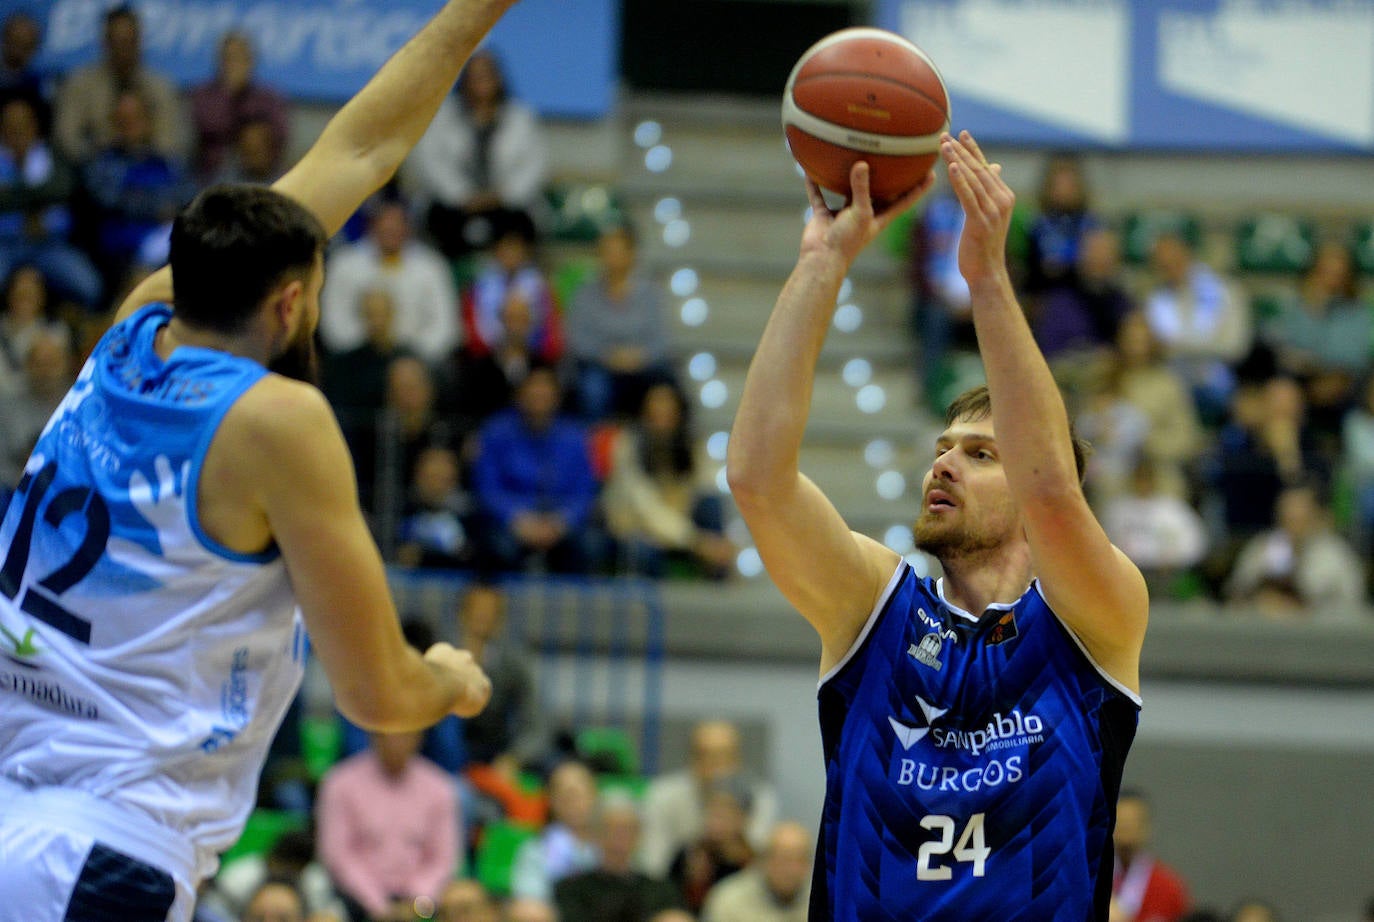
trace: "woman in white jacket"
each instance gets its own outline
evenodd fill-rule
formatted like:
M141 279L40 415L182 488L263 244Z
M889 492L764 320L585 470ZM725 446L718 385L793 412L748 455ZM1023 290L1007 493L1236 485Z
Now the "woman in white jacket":
M505 77L496 56L488 49L476 52L410 157L408 171L432 238L451 259L484 249L501 236L517 214L523 213L537 222L548 168L547 142L534 111L509 97Z

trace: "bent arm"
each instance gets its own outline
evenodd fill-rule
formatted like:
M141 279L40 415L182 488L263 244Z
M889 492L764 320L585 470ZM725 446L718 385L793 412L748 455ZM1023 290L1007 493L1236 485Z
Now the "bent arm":
M800 259L779 296L749 370L729 443L727 466L730 488L772 580L787 599L816 628L823 642L823 673L844 654L857 635L898 560L896 553L850 530L830 501L799 469L799 456L814 385L814 372L843 281L854 258L896 214L910 205L926 185L882 215L875 215L868 194L867 164L858 164L853 174L854 203L836 215L829 211L815 186L808 184L814 215L804 232Z
M393 55L363 89L339 110L298 164L272 186L276 190L299 201L315 214L332 237L360 205L389 180L425 131L478 42L517 0L449 0L421 30ZM164 267L133 291L120 308L118 321L146 303L172 300L171 272Z
M1005 241L1015 199L996 165L989 165L971 137L965 132L959 140L948 138L942 151L950 171L950 179L967 217L960 248L960 268L970 285L972 313L991 398L994 431L1008 483L1025 523L1034 568L1050 604L1108 673L1133 689L1138 688L1138 661L1147 619L1148 599L1144 581L1136 566L1110 542L1088 505L1077 475L1067 412L1061 395L1014 294L1005 261Z
M398 732L429 727L451 712L478 709L485 699L476 676L439 667L407 644L401 632L380 557L358 505L351 461L341 434L323 395L309 386L270 376L252 388L223 424L245 446L241 456L256 469L257 499L280 549L315 650L330 681L341 713L367 730Z

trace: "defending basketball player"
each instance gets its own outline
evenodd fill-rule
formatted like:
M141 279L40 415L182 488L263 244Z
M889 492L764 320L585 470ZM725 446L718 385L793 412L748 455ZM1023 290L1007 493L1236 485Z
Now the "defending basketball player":
M425 129L474 46L515 0L450 0L336 116L301 162L270 190L221 186L201 194L175 221L170 265L133 292L40 438L0 528L0 922L189 920L197 886L243 829L269 742L301 680L306 628L344 714L368 729L399 731L426 727L451 712L468 717L485 707L491 684L467 652L439 643L421 655L402 639L379 555L359 510L350 459L330 409L316 388L267 369L306 370L318 317L324 243L363 201L387 181Z
M729 482L773 581L822 637L820 716L828 782L812 892L811 922L897 919L986 922L1106 919L1112 872L1111 827L1124 758L1135 733L1138 708L1138 661L1147 618L1148 598L1140 572L1107 539L1080 490L1081 462L1060 395L1014 296L1003 256L1014 196L970 136L943 137L940 151L968 220L958 249L989 385L955 400L925 479L915 530L918 546L941 561L942 580L919 579L898 554L848 528L825 496L797 468L816 364L843 279L856 255L931 182L879 213L872 211L866 163L853 167L853 199L837 213L807 184L814 213L803 234L800 258L774 309L750 369L729 447Z

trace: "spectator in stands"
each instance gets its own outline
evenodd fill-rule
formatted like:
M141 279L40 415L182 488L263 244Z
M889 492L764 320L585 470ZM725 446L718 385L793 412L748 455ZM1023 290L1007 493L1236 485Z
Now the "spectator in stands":
M94 209L95 259L104 274L108 288L117 288L131 268L165 263L172 219L192 191L179 163L153 146L153 126L147 105L141 95L127 91L117 97L112 114L113 132L110 140L83 168L84 187Z
M677 908L666 909L654 914L649 920L649 922L697 922L697 917L692 913L686 910Z
M57 98L55 120L55 138L63 153L74 162L83 163L116 142L115 111L121 98L129 94L137 95L143 102L148 122L149 145L167 161L179 161L187 152L186 121L178 92L171 80L149 68L142 62L141 25L137 11L131 3L112 7L105 15L103 38L104 57L99 61L75 70L61 87Z
M600 864L594 869L567 877L555 884L555 901L563 922L648 922L659 911L681 907L681 900L673 885L661 878L647 875L635 869L635 857L640 835L640 818L633 800L613 795L604 795L598 804L594 819L600 852Z
M942 186L927 197L924 210L913 223L908 267L913 300L912 307L913 328L919 343L918 367L927 404L944 406L940 392L943 379L949 372L947 364L950 350L976 351L968 286L958 268L957 251L965 220L963 210L951 191Z
M532 898L546 902L552 898L554 884L566 877L592 869L598 864L598 852L593 840L592 817L597 795L596 781L589 768L577 760L567 760L558 765L550 775L548 783L550 821L538 837L523 844L516 855L511 876L511 891L514 896Z
M333 766L321 781L317 804L320 857L333 877L355 921L386 914L396 898L437 897L457 865L460 813L453 778L418 754L422 733L372 733L372 747Z
M305 906L301 895L291 884L277 881L269 881L260 885L252 895L242 915L242 922L305 922Z
M1149 327L1162 344L1169 361L1188 384L1204 422L1222 418L1236 384L1233 366L1247 354L1253 342L1253 327L1249 306L1238 294L1234 284L1197 258L1183 234L1165 231L1154 240L1150 254L1154 286L1147 297L1144 310Z
M309 830L299 830L283 833L265 854L254 854L237 859L223 867L214 882L214 891L232 910L246 910L256 892L262 887L272 882L282 882L296 890L303 901L305 911L314 916L329 914L341 920L346 919L346 912L334 889L327 870L317 860L315 854L315 838Z
M212 179L217 183L243 183L257 185L272 185L281 175L282 150L273 126L269 121L257 119L245 122L239 129L232 146L226 153L219 170Z
M1301 484L1288 487L1278 497L1275 513L1277 527L1255 536L1243 547L1227 585L1227 600L1250 607L1266 617L1277 620L1324 618L1359 618L1365 595L1365 569L1359 557L1344 539L1332 531L1327 514L1313 485Z
M686 907L693 912L700 912L710 890L725 878L745 869L753 861L754 853L745 835L751 796L747 785L736 776L713 784L705 797L702 835L679 850L669 868L669 878L678 887Z
M244 127L256 123L267 127L272 145L278 155L285 149L289 124L289 106L281 93L255 80L255 53L250 39L245 32L230 30L220 40L217 70L210 80L194 88L190 93L191 113L196 136L195 171L203 179L214 177L223 167L231 149L237 142Z
M1121 915L1122 922L1179 922L1192 906L1186 884L1178 874L1149 851L1152 833L1150 803L1141 790L1125 789L1118 796L1117 819L1113 834L1116 863L1113 879L1113 899Z
M417 457L400 526L397 561L401 566L426 569L454 570L468 565L472 558L472 546L464 520L469 505L460 487L460 462L456 451L441 447L430 447L421 451Z
M1342 432L1342 457L1353 492L1355 505L1353 526L1357 542L1362 551L1368 552L1374 545L1374 377L1365 384L1362 401L1348 412L1344 418Z
M530 109L510 97L506 80L496 56L488 50L478 50L468 61L453 93L444 103L410 157L411 172L426 212L428 231L446 255L453 259L489 247L513 226L531 222L539 205L547 173L548 146L536 117Z
M501 570L517 570L532 558L540 558L552 572L587 573L595 555L590 525L597 489L582 428L558 414L561 395L558 380L552 369L543 367L531 371L517 392L515 408L493 416L479 432L479 449L473 476L476 499L487 524L482 533L489 565Z
M507 902L502 922L559 922L557 911L553 905L547 901L525 897L516 897Z
M393 295L386 288L371 288L362 293L354 309L359 314L364 332L364 340L356 348L340 353L331 353L323 359L323 389L347 428L356 417L370 422L386 401L388 369L397 358L413 357L411 350L398 343L395 334L395 305Z
M1371 366L1370 344L1374 339L1374 322L1369 307L1357 299L1358 274L1350 248L1339 241L1327 241L1316 249L1312 264L1295 290L1280 302L1278 313L1262 326L1263 339L1276 354L1279 369L1303 383L1314 422L1322 429L1335 433L1341 415L1353 399L1356 383L1367 375Z
M562 325L550 284L535 260L535 228L531 221L522 218L513 221L497 240L490 258L483 265L470 289L464 293L463 306L464 330L469 351L475 355L493 353L508 337L503 323L513 304L523 303L529 318L526 342L530 353L543 363L554 364L561 358L564 346Z
M0 414L0 484L13 486L17 484L34 443L74 380L70 339L64 331L59 333L44 331L33 339L24 358L24 380L19 392L4 398L4 412Z
M1078 245L1076 271L1067 278L1052 285L1035 301L1032 322L1035 338L1046 358L1056 365L1056 374L1061 374L1060 363L1078 364L1101 355L1114 344L1121 321L1133 308L1133 302L1123 286L1120 242L1118 236L1107 228L1095 227L1086 231Z
M510 406L515 392L535 366L542 362L531 350L533 323L530 304L522 298L508 298L502 308L500 338L487 349L470 342L451 354L443 365L442 403L455 414L463 431L472 431L493 414Z
M1198 455L1202 442L1196 413L1185 385L1163 360L1159 345L1140 313L1134 312L1123 317L1118 333L1116 348L1101 367L1100 380L1090 384L1078 421L1079 430L1093 443L1094 451L1088 463L1087 489L1093 504L1101 509L1128 490L1132 471L1141 459L1153 463L1159 490L1166 494L1184 498L1187 492L1186 466Z
M654 383L672 379L668 339L660 287L637 267L637 244L632 228L626 222L603 228L597 243L599 270L595 277L582 284L573 295L568 326L569 347L576 364L578 405L585 419L602 420L613 413L624 416L637 413L646 390Z
M1199 513L1184 499L1162 488L1154 462L1142 457L1136 464L1127 492L1108 501L1101 509L1101 522L1110 539L1141 569L1153 594L1163 593L1177 574L1201 563L1207 549L1208 537L1205 523Z
M490 894L479 881L472 879L450 880L444 887L438 900L434 917L437 922L497 922L497 909Z
M1273 525L1277 498L1284 486L1311 480L1324 489L1330 485L1331 473L1306 422L1306 405L1301 388L1289 378L1275 377L1264 381L1243 383L1233 398L1231 420L1219 433L1218 458L1212 481L1222 502L1223 517L1228 535L1242 541Z
M708 720L697 724L691 733L689 766L678 772L660 775L651 782L645 797L643 858L645 867L651 873L664 874L679 850L702 835L705 796L714 783L744 775L739 729L725 720ZM776 796L770 785L754 780L748 783L751 799L747 834L749 842L756 848L764 844L777 816Z
M393 507L399 513L404 502L406 485L411 481L416 461L423 450L430 447L443 447L461 451L459 434L437 411L435 383L428 366L416 357L402 355L392 360L387 369L386 402L376 421L358 419L344 430L353 452L361 499L368 511L379 512Z
M491 681L492 691L489 703L482 713L464 721L464 739L473 763L488 767L512 782L520 769L539 769L547 750L546 730L540 714L532 660L521 639L506 630L507 597L499 585L481 581L471 583L461 598L458 612L459 642L482 665Z
M357 307L365 291L381 287L393 295L395 339L427 362L438 362L456 346L459 334L457 297L450 269L438 253L412 237L405 205L399 201L383 201L375 206L366 239L340 248L328 260L325 285L321 298L320 334L331 351L339 352L354 349L363 343L367 334Z
M721 881L709 894L701 914L702 922L807 922L809 903L809 882L812 865L812 846L810 833L798 822L782 822L773 828L761 857L748 868Z
M1089 188L1081 159L1071 154L1055 154L1046 163L1039 192L1039 209L1027 228L1028 253L1023 289L1029 295L1039 295L1055 286L1075 286L1082 245L1087 235L1101 226L1100 218L1092 211Z
M1248 898L1239 902L1231 911L1228 917L1228 922L1280 922L1280 917L1276 908L1271 904L1265 901L1253 898Z
M0 110L0 278L7 277L15 266L26 263L38 268L57 297L76 302L88 310L96 310L101 292L101 279L90 260L69 242L73 218L68 204L76 188L77 172L48 143L41 131L40 118L31 99L20 96L9 99Z
M22 392L25 388L25 364L32 344L43 336L71 337L67 327L49 317L49 296L44 276L35 267L20 265L5 277L3 290L0 290L0 306L0 399Z
M603 501L608 527L619 544L620 556L630 571L662 577L668 557L698 564L704 572L716 578L727 574L737 550L724 535L723 509L719 496L703 482L687 417L688 405L681 391L670 383L655 384L645 393L637 424L621 432L614 443L611 471L606 483Z
M0 105L16 97L26 99L35 105L44 124L49 121L52 92L50 82L34 63L42 43L42 28L36 19L27 12L20 10L9 14L0 26Z

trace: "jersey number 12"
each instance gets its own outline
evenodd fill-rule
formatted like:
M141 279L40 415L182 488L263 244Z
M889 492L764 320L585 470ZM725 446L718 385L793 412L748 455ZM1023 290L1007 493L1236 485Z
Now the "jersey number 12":
M918 852L917 878L924 881L939 881L951 879L953 871L950 866L937 863L938 858L952 852L955 861L972 863L972 876L984 877L986 861L992 851L986 844L984 829L984 813L972 814L956 843L954 836L956 824L952 817L934 814L925 816L920 822L921 827L937 832L939 838L922 844Z
M42 522L55 531L69 515L80 515L85 521L84 535L66 563L46 574L22 593L17 603L23 611L84 644L90 644L91 622L72 613L57 602L57 597L83 579L95 566L104 552L111 533L110 513L102 497L93 488L72 486L58 492L47 505L42 516ZM25 473L18 486L24 497L22 510L0 573L0 593L13 601L19 593L30 556L33 533L39 522L39 508L57 476L57 462L50 461L35 473Z

